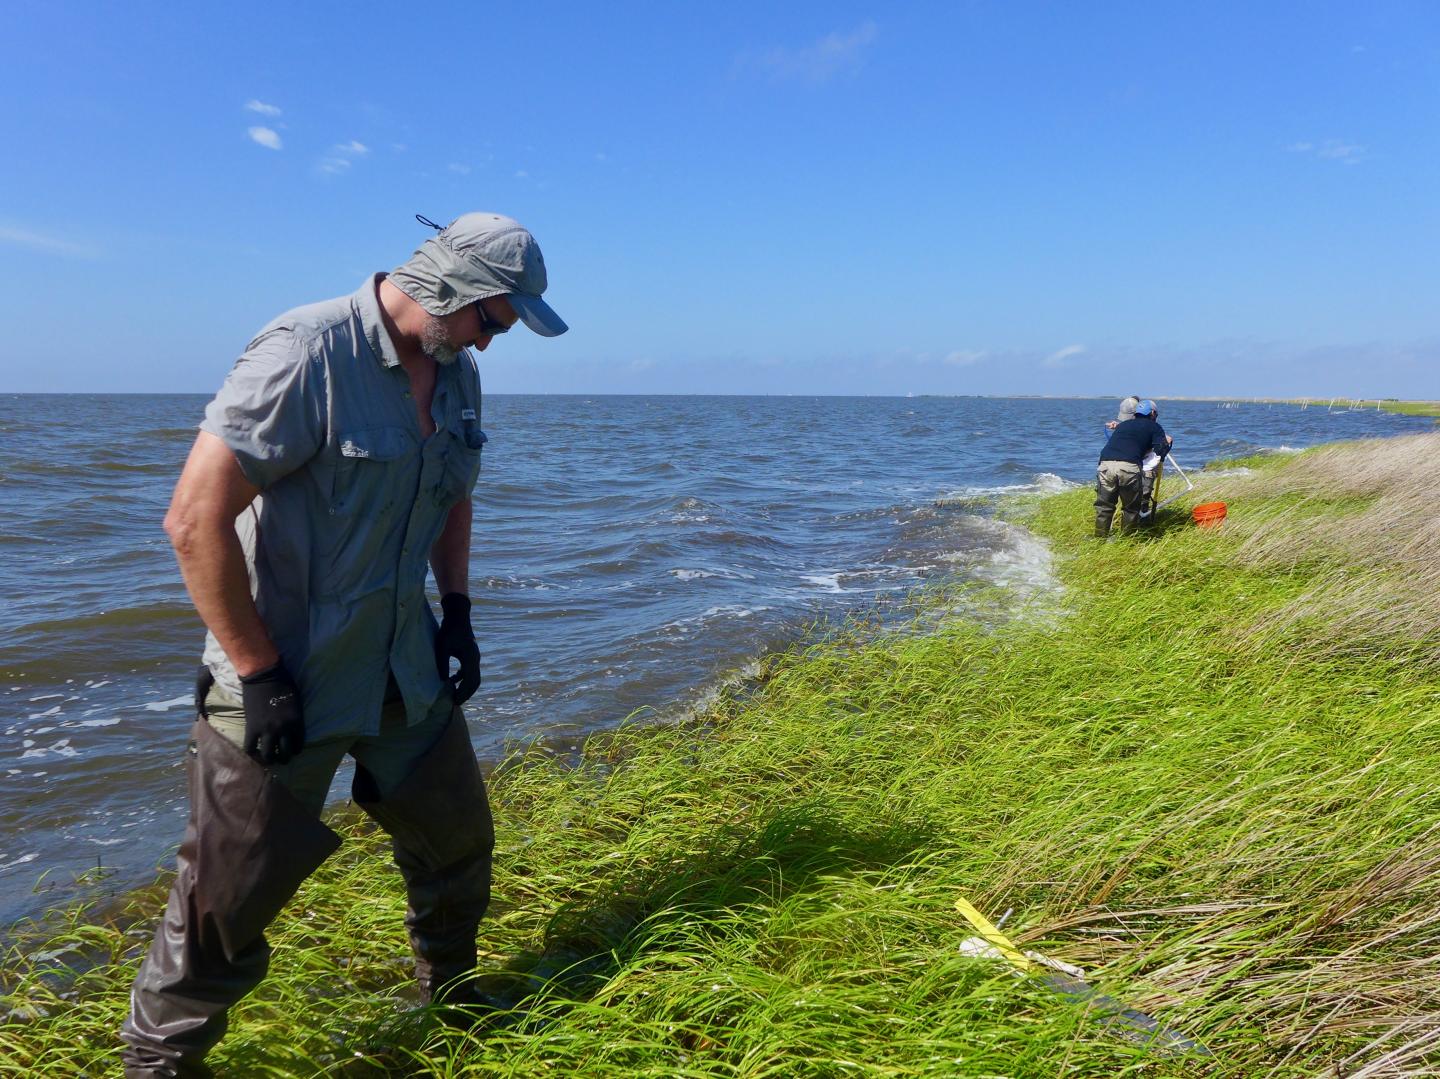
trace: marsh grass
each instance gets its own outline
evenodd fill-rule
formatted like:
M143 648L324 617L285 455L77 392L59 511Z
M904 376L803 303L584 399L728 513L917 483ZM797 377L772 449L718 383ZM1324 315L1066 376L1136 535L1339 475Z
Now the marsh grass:
M1379 403L1379 407L1385 411L1400 414L1426 416L1440 418L1440 402L1434 401L1412 401L1384 400Z
M1151 533L1101 544L1087 538L1090 494L1082 490L1009 508L1054 545L1063 589L1036 617L926 622L927 633L841 634L769 659L758 689L725 695L693 722L595 735L569 755L539 745L518 751L491 779L500 833L494 908L483 933L485 986L501 1008L466 1032L411 1004L401 891L378 835L349 820L347 846L308 883L272 932L272 976L241 1008L215 1059L222 1075L455 1076L1388 1076L1432 1074L1440 1065L1440 798L1434 779L1440 724L1432 599L1403 587L1424 571L1434 535L1397 507L1437 495L1431 472L1395 466L1395 453L1433 453L1434 443L1398 439L1257 463L1251 475L1205 479L1196 496L1227 498L1231 516L1218 530L1193 529L1181 503ZM129 920L159 913L153 893L96 926L80 912L5 956L0 1074L106 1075L141 940ZM1104 1010L960 951L973 930L954 909L959 896L998 919L1018 944L1081 967L1095 988L1202 1045L1207 1053L1177 1054L1112 1022ZM1356 594L1387 596L1383 617L1370 617ZM88 965L43 955L63 947L83 948Z

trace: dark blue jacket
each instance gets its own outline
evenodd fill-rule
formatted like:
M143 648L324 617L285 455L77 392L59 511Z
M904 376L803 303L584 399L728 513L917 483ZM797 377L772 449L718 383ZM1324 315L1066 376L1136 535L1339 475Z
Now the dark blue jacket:
M1099 461L1121 461L1141 465L1146 454L1152 451L1162 458L1167 454L1169 446L1163 429L1158 422L1151 418L1138 416L1122 422L1115 428L1100 455Z

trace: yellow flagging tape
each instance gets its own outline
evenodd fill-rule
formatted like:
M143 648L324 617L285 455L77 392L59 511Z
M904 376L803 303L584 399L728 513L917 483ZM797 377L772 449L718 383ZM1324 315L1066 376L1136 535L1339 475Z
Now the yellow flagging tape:
M980 936L990 944L1009 962L1020 971L1029 972L1033 962L1021 951L992 923L964 898L957 898L955 906L957 910L970 922Z

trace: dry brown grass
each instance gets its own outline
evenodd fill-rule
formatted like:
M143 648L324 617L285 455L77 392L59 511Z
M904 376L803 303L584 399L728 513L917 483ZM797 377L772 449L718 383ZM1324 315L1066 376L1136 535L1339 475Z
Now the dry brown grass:
M1237 566L1302 571L1312 583L1303 594L1249 626L1249 633L1321 649L1332 655L1364 653L1379 636L1412 640L1417 661L1440 665L1440 451L1440 433L1334 445L1305 454L1277 469L1217 478L1203 487L1206 498L1248 501L1252 509L1227 521L1224 527L1243 538L1231 557ZM1316 502L1327 504L1328 513L1315 514Z

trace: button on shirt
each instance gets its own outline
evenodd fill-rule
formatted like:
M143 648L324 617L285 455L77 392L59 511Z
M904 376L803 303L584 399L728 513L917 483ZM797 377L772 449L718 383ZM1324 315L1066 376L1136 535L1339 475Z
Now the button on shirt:
M383 323L376 289L384 275L375 275L353 295L298 308L275 319L251 342L206 410L201 428L225 441L247 479L263 491L237 521L258 612L303 695L307 739L378 733L387 677L393 671L411 725L451 707L450 687L438 672L432 646L438 628L425 593L428 555L454 504L469 496L478 476L484 435L480 428L480 380L470 353L438 368L431 412L437 431L422 439L407 375ZM239 696L239 678L213 634L207 636L204 659L223 688Z

